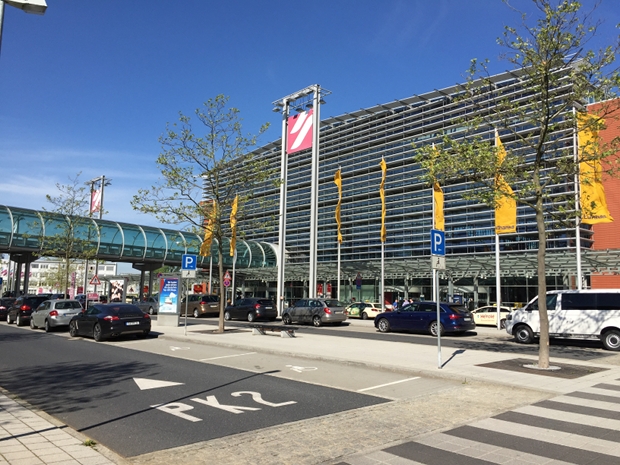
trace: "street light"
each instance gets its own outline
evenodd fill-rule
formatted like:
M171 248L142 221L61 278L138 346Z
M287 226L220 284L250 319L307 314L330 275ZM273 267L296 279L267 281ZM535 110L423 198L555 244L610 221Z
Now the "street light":
M5 3L9 5L22 10L27 13L43 15L47 9L46 0L0 0L0 49L1 51L2 35L2 31L4 12L4 7Z
M309 297L315 297L316 292L317 268L318 183L319 163L319 145L320 105L324 103L323 97L332 93L316 84L298 91L272 103L274 112L282 112L283 117L282 124L281 178L280 193L279 226L279 253L277 295L280 310L282 313L284 300L284 285L285 275L284 271L285 259L286 225L287 166L288 122L290 109L294 107L298 111L303 111L303 107L308 105L314 108L312 119L313 132L312 139L311 192L310 229Z
M92 218L92 214L98 210L99 212L99 219L102 219L104 194L104 187L111 185L111 180L102 175L101 177L94 178L89 181L85 182L85 185L90 186L89 216ZM89 283L88 278L88 258L85 263L84 284L84 293L87 294L87 288ZM95 184L100 183L99 197L98 202L95 202ZM98 275L98 260L95 260L95 275ZM98 291L96 283L94 286L94 292Z

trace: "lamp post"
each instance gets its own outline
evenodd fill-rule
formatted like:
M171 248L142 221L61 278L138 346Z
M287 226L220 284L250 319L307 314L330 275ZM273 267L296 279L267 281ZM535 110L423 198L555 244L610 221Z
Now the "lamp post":
M315 297L316 292L317 244L318 202L319 145L320 105L324 103L323 97L332 93L316 84L298 91L272 103L274 105L273 112L282 112L282 139L281 172L279 218L279 257L278 270L277 297L280 314L283 310L284 300L286 225L287 171L288 155L296 150L288 150L289 129L288 125L290 108L313 108L312 121L312 146L310 230L309 297ZM304 150L303 146L297 150Z
M99 219L102 219L104 194L104 187L111 185L111 180L102 175L102 176L92 179L84 184L90 187L90 197L89 216L92 218L93 213L99 211ZM88 259L86 259L85 265L84 288L84 294L87 294L87 288L89 283L88 278ZM98 275L98 260L95 260L95 275ZM95 190L95 184L100 183L100 190ZM95 283L94 288L94 292L97 293L97 286Z
M45 0L0 0L0 50L1 52L2 34L2 30L4 14L4 5L7 4L14 7L22 10L28 13L43 15L46 11L47 7Z

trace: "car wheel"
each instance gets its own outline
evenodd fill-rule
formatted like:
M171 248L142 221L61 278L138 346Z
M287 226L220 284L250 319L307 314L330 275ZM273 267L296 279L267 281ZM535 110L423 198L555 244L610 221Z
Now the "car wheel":
M153 307L149 307L148 313L151 315L154 315L155 311L154 313L154 309Z
M96 324L93 329L93 337L96 342L100 342L103 341L103 338L101 326L98 324Z
M20 317L19 312L16 316L16 320L15 321L17 326L21 326L23 325L23 321Z
M440 335L443 335L445 331L443 326L441 324L437 325L437 321L433 321L429 327L430 334L436 337L438 334L438 327L439 329Z
M12 320L11 319L10 314L7 313L7 324L12 324Z
M532 330L528 326L524 325L520 325L515 329L514 333L516 341L523 344L528 344L532 342L534 338Z
M231 316L229 312L227 311L225 311L224 314L224 320L228 321L231 320Z
M30 323L30 327L31 329L35 329L37 328L34 323L34 320L31 316Z
M500 329L505 329L506 327L506 321L507 320L503 319L501 320L500 321Z
M286 314L282 316L282 320L284 325L288 325L292 324L292 320L289 314Z
M45 332L50 332L52 331L52 327L50 325L49 320L46 319L44 323L44 328Z
M607 350L616 351L620 351L620 331L616 330L610 330L605 333L602 338L603 345Z
M71 337L77 337L78 335L77 326L75 322L70 322L69 329L69 333Z
M194 309L193 313L193 317L195 318L199 318L200 315L198 310L196 309Z
M381 318L377 324L377 328L378 328L380 332L386 333L390 331L390 326L389 321L385 318Z
M367 320L368 318L368 316L366 312L363 312L361 316L362 320Z
M249 322L254 322L256 318L254 312L249 312L247 316L248 323Z
M312 322L315 327L320 327L322 323L321 320L321 319L318 315L313 317Z

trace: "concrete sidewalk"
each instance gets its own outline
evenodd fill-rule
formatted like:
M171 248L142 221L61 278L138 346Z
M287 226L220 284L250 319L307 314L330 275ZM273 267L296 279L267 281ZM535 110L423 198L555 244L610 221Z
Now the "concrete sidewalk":
M600 351L602 356L590 361L573 360L551 357L551 365L557 367L572 366L586 370L592 369L592 373L570 379L562 377L562 369L554 376L543 376L539 370L534 369L517 371L513 369L497 369L482 365L524 359L526 364L538 364L537 356L519 354L519 345L515 345L513 353L497 351L467 349L441 348L441 369L437 345L414 344L405 335L400 342L314 334L312 328L301 328L294 338L280 336L278 332L261 335L253 334L251 329L227 327L225 334L214 334L216 327L199 325L172 327L154 325L153 329L160 337L180 341L187 341L268 353L281 354L316 360L335 361L406 373L415 373L435 377L444 377L463 382L478 381L545 391L555 394L569 392L620 377L620 354ZM489 343L511 340L505 331L489 327L479 327L475 329L483 338L487 347ZM450 336L442 340L458 341L460 337ZM372 322L355 321L351 324L366 324L372 326Z
M160 326L155 323L152 330L159 338L253 351L366 366L408 374L450 378L468 386L461 392L438 393L432 401L426 398L409 399L359 411L347 412L261 430L261 442L256 442L256 431L188 446L185 450L164 451L124 460L101 445L89 446L86 438L49 416L15 399L5 392L0 392L0 465L59 464L140 464L159 465L174 463L249 463L258 464L285 463L306 464L329 463L335 446L341 455L352 454L360 450L358 446L348 447L342 439L326 445L324 440L335 431L345 431L366 447L379 447L394 441L403 441L421 434L444 429L476 417L484 417L520 405L620 379L620 354L606 353L590 362L551 358L551 365L581 369L581 375L573 378L562 377L562 369L557 374L545 375L536 370L505 369L508 362L536 364L537 356L520 355L517 345L512 353L488 350L442 348L440 369L437 345L413 344L406 336L399 342L318 334L311 328L302 328L294 338L280 337L278 332L255 336L250 329L229 326L224 334L213 333L216 327L212 325ZM290 448L284 432L288 434L303 434L308 440L308 447L298 446L284 458L269 455L273 447ZM486 343L505 342L508 338L505 332L490 328L476 328ZM461 408L436 414L436 404L442 402L453 403ZM470 400L476 395L490 400L480 407ZM387 436L378 435L370 425L378 425L386 431ZM246 445L247 456L239 456L239 442ZM351 322L355 325L372 325L372 322ZM496 362L501 368L482 366Z

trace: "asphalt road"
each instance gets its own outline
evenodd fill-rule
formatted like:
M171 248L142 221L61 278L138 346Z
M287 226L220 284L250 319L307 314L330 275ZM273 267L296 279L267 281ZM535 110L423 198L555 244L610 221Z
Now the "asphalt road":
M20 397L122 455L128 457L324 415L388 402L390 396L382 397L380 392L366 393L354 388L364 386L373 389L372 383L384 378L380 374L341 372L340 377L334 377L335 368L302 366L294 360L234 357L251 369L240 369L213 363L205 359L217 357L212 348L170 349L170 342L148 339L141 341L129 336L114 343L98 343L80 338L69 338L66 333L49 334L1 324L0 328L1 386ZM323 385L323 379L331 378L358 380L355 386L330 387ZM165 352L191 352L195 359L169 355ZM321 377L303 380L310 370L319 372ZM141 350L129 350L124 346L135 346L144 345ZM431 381L448 386L449 382Z

